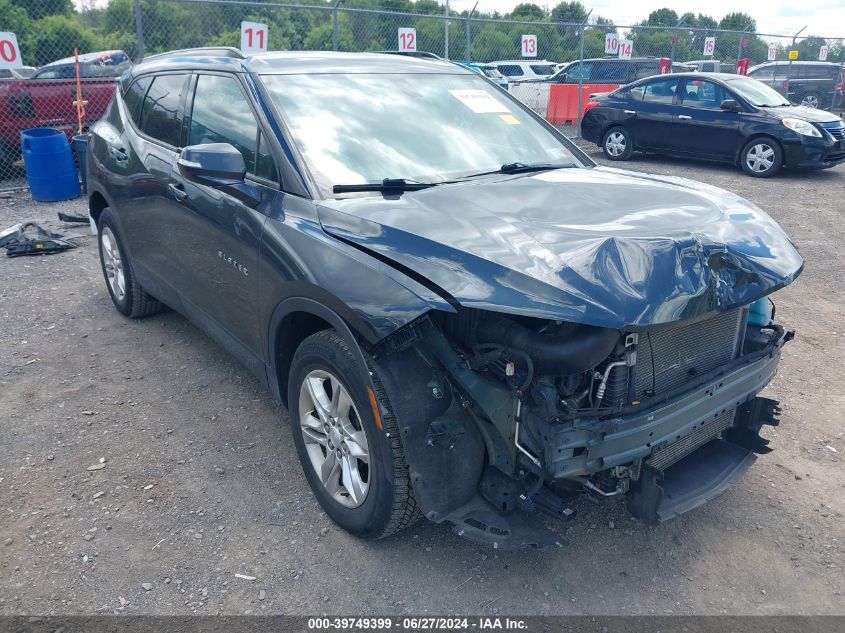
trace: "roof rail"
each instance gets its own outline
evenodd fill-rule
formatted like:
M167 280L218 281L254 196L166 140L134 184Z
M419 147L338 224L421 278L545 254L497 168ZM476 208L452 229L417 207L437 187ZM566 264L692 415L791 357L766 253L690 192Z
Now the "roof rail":
M205 47L182 49L157 54L145 57L143 61L147 61L153 59L160 59L170 57L199 56L204 56L223 57L237 59L245 59L244 54L238 49L233 47L220 46L216 47Z

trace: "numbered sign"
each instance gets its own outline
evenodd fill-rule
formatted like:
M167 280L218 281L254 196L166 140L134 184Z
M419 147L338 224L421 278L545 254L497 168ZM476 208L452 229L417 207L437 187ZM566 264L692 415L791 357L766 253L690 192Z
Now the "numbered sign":
M619 47L619 39L617 33L607 33L605 37L605 53L611 55L617 55Z
M775 45L769 45L768 49L768 53L767 60L770 61L775 61L777 56L777 46Z
M537 52L538 44L536 35L524 34L522 37L522 57L537 57Z
M417 48L416 28L402 27L398 29L398 51L416 52Z
M820 47L819 51L819 55L818 57L819 61L826 61L828 54L828 45L824 45Z
M706 37L704 45L704 55L709 56L714 55L716 38L714 37Z
M16 36L13 32L0 32L0 69L19 68L23 66Z
M618 57L621 59L631 59L632 53L633 44L632 40L626 39L619 40Z
M240 48L243 53L254 53L267 51L268 41L268 25L245 21L241 23L241 41Z

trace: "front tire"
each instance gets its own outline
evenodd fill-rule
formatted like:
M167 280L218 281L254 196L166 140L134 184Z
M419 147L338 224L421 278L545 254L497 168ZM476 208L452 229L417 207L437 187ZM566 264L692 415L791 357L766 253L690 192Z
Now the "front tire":
M625 127L620 126L616 126L609 129L605 134L602 141L602 147L604 154L609 160L618 161L628 160L634 152L633 139L630 133Z
M369 366L375 390L372 394L345 339L332 330L326 330L307 337L298 348L292 361L288 386L288 407L295 446L307 480L320 505L332 520L350 533L363 538L383 538L409 525L419 516L397 424L391 413L390 402L373 366ZM370 398L381 404L381 428L377 423Z
M771 138L765 137L750 140L744 147L740 156L740 164L745 173L754 177L766 178L774 175L779 172L783 164L783 154L779 144Z
M108 290L115 308L121 313L130 318L139 318L149 316L160 311L163 305L156 299L144 291L136 279L132 265L124 245L122 235L110 210L106 207L101 213L98 223L98 241L101 266Z

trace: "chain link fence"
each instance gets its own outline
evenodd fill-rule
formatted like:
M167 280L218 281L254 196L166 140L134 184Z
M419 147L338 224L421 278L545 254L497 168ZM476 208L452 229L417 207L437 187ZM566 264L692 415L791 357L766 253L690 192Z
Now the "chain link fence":
M241 46L242 22L264 24L267 50L395 51L401 48L431 53L450 60L486 65L496 61L496 68L506 75L509 90L555 124L577 123L589 86L619 85L647 75L692 69L736 72L738 62L753 67L773 60L779 63L752 70L752 74L794 100L839 112L842 107L841 77L845 56L845 39L838 37L771 35L754 32L753 24L732 24L733 28L718 28L715 20L699 18L666 20L627 26L602 18L590 19L586 9L562 22L555 19L564 3L549 12L538 7L504 18L473 10L454 14L436 0L302 0L293 4L267 0L0 0L0 135L0 191L25 186L19 139L21 129L51 127L65 130L70 137L101 117L116 86L115 78L131 65L150 55L177 49L210 46ZM557 83L582 84L576 113L554 114L547 110L551 86ZM790 51L797 51L798 62L826 59L828 65L790 64ZM76 48L80 55L78 84L73 52Z

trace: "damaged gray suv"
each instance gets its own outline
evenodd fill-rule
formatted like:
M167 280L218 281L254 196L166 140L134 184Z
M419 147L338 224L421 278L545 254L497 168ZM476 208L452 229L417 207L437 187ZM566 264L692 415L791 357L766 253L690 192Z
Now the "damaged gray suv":
M360 537L384 537L420 517L451 524L464 537L506 549L555 543L539 513L567 516L566 495L625 496L630 512L644 521L661 522L693 508L728 488L768 446L759 429L777 424L778 402L757 395L774 376L782 347L793 335L776 322L769 295L795 280L804 262L782 230L755 205L725 191L686 180L601 167L514 98L470 70L447 62L378 54L270 53L245 58L235 49L201 49L154 57L127 72L104 118L93 127L88 157L90 212L99 232L100 255L107 288L118 311L131 318L152 315L165 304L182 313L242 361L288 409L296 449L309 484L323 509L338 524Z

